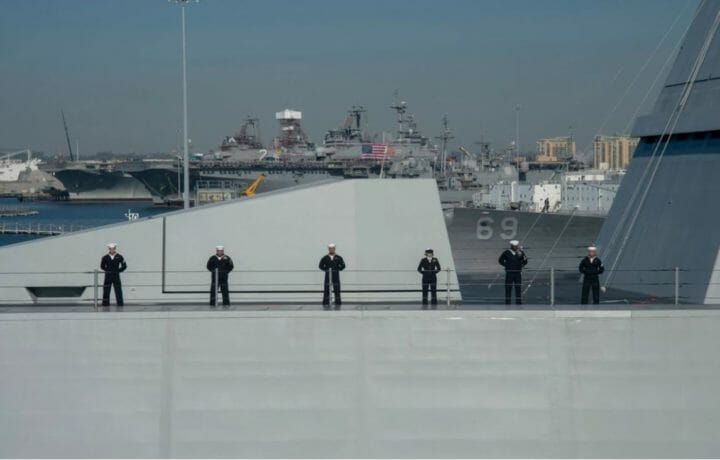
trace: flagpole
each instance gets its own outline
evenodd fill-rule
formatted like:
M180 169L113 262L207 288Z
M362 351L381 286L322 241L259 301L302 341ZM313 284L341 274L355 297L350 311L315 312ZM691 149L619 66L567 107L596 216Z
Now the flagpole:
M381 163L380 179L384 179L384 165L387 154L388 147L385 143L385 133L383 130L382 140L384 147L385 147L383 157Z

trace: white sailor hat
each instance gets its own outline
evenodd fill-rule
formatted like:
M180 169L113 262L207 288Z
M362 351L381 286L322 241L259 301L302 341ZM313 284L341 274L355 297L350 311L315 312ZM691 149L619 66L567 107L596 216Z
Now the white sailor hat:
M220 245L218 245L214 248L218 251L222 251L224 250L224 246Z
M425 251L425 253L434 253L433 249L431 248L427 248Z
M519 246L519 241L517 240L512 240L509 242L511 246Z
M333 243L329 243L328 246L328 248L334 248L337 246Z
M108 243L106 248L113 249L117 248L117 244L115 243Z
M593 252L597 251L597 248L594 246L590 246L586 249L589 251L593 251Z

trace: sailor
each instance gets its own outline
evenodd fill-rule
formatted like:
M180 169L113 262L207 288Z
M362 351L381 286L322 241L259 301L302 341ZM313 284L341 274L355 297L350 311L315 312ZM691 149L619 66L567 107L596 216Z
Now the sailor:
M506 272L505 283L505 304L511 304L511 293L514 285L516 304L522 304L521 293L522 278L521 273L523 268L528 262L527 256L520 247L518 240L510 240L510 248L504 251L499 258L498 263L504 267Z
M122 255L117 252L117 243L110 243L107 245L108 253L102 257L100 266L105 274L103 288L102 306L109 307L110 301L110 290L114 287L116 301L117 307L121 308L124 305L120 274L127 269L127 265Z
M599 304L599 296L600 290L599 277L604 271L604 267L601 260L597 256L597 250L595 246L591 246L587 248L587 256L582 259L579 266L579 270L583 275L583 281L581 295L581 304L588 304L589 296L589 292L592 288L593 300L593 304Z
M325 272L324 281L323 308L326 310L330 310L330 284L332 284L335 300L335 309L338 310L341 308L340 272L346 268L345 262L341 256L336 253L336 246L333 242L328 245L328 254L322 257L319 264L319 269Z
M219 287L222 293L222 301L224 310L230 307L228 280L228 274L234 269L234 265L232 259L224 253L224 246L217 245L215 255L211 256L208 261L206 267L211 273L210 304L211 308L216 307L216 294Z
M429 248L425 250L425 255L420 261L417 270L422 276L422 301L423 309L426 309L428 304L428 291L430 291L431 297L430 301L433 309L437 308L437 273L441 272L441 267L437 258L435 258L433 249Z

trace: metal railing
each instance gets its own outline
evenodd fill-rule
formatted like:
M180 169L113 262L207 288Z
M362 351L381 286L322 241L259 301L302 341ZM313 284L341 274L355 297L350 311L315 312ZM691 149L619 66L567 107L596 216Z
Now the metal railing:
M655 305L669 305L677 307L702 303L720 304L720 272L678 267L655 269L616 270L609 285L604 284L608 273L599 276L599 306L592 306L593 296L590 288L587 308L651 308ZM103 283L101 270L91 269L85 271L41 272L0 272L0 305L50 304L54 303L90 305L96 310L100 308ZM324 288L324 274L316 269L284 270L246 270L237 268L229 276L229 292L234 304L319 304ZM157 303L196 304L209 297L211 273L206 270L176 270L156 271L128 270L121 275L123 290L128 304L144 305ZM341 291L348 304L421 304L422 280L417 270L372 269L348 270L341 273ZM481 270L456 272L454 268L445 268L437 276L437 301L446 308L492 308L506 304L506 272L498 270ZM518 284L523 308L560 308L564 305L577 307L581 302L582 276L577 270L552 268L545 269L525 269ZM81 289L83 293L75 296L43 295L41 291L74 287ZM516 309L516 283L510 283L510 300ZM33 297L31 290L35 288L37 296ZM220 303L216 292L215 303ZM215 272L216 280L221 273Z
M720 297L713 288L720 285L720 271L670 267L657 269L644 268L615 270L611 281L607 284L608 272L599 276L600 304L607 306L615 304L634 305L671 305L675 306L703 303L720 304ZM581 304L581 296L583 277L576 269L550 267L546 269L522 269L521 291L523 303L551 306ZM474 270L459 273L459 282L462 288L463 304L499 304L505 301L504 291L505 284L504 273L492 270ZM592 287L588 302L592 304ZM514 291L511 300L515 301Z
M46 304L61 300L64 305L70 303L84 304L91 303L96 311L100 307L104 273L98 269L83 271L0 272L0 306L29 303ZM318 302L324 290L324 273L319 270L252 270L234 269L229 276L229 293L242 303L255 303L292 302L297 298L299 303L319 303L312 300L317 297ZM128 270L120 275L127 304L134 303L138 304L161 302L186 303L197 303L215 289L214 306L218 306L220 283L212 283L212 273L206 270ZM358 304L358 297L372 296L368 303L383 303L386 294L390 303L407 303L409 297L417 295L418 301L422 290L421 275L415 270L385 270L343 270L341 276L341 291L343 295L350 294L350 304ZM439 299L450 309L460 290L453 268L447 268L437 274L437 293ZM56 295L37 295L39 291L74 287L83 289L83 293L75 297ZM213 273L217 281L221 273L217 270ZM14 291L15 298L8 297L8 291ZM140 292L143 296L128 294Z

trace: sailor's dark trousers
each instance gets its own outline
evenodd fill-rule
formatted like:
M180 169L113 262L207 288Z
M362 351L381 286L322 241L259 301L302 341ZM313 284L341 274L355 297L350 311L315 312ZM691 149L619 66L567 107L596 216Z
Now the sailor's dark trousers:
M433 306L437 305L437 278L434 274L430 276L424 275L422 281L422 305L428 305L428 293L430 293L430 301Z
M122 287L119 273L114 273L106 272L103 285L103 291L102 306L110 306L110 292L111 288L114 288L117 306L124 306Z
M522 302L521 298L522 294L521 290L522 286L522 277L520 271L506 271L505 284L505 304L511 304L511 297L513 286L515 291L516 304L520 305Z
M219 279L219 287L221 291L222 295L222 303L224 307L228 307L230 304L229 296L228 277L228 273L220 273L218 277ZM216 283L215 273L213 271L211 279L210 300L210 306L216 306L216 298L218 287Z
M324 308L329 309L330 303L330 287L332 287L335 299L335 309L340 309L342 304L341 297L341 293L340 276L339 272L335 270L336 271L325 271L323 298L323 304Z
M583 281L581 295L581 304L588 304L590 290L592 290L593 300L593 304L599 304L599 294L600 288L599 279L595 278L595 279L590 278L590 279L586 276Z

